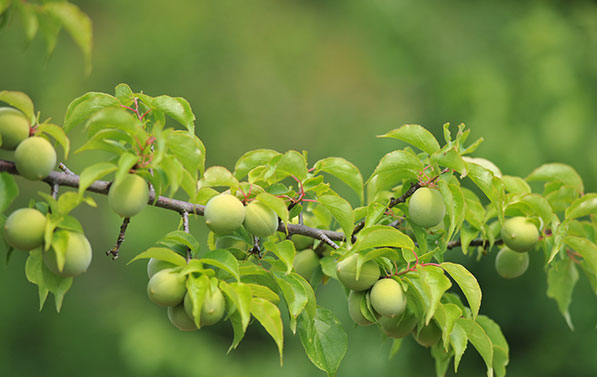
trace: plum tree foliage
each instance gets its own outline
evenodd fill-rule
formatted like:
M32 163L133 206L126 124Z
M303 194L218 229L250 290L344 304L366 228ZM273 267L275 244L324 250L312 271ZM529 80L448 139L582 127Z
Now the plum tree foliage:
M242 154L232 170L221 166L205 167L206 149L194 128L195 115L185 98L135 92L127 84L118 84L114 94L89 92L69 103L62 126L41 119L26 93L0 90L0 100L16 110L0 109L0 133L4 149L15 150L13 160L0 160L0 206L4 240L10 245L7 260L16 248L28 253L25 271L28 280L38 286L41 308L51 291L58 311L75 278L88 269L92 253L81 224L70 212L83 203L96 208L95 196L108 195L108 205L123 219L115 246L107 253L117 260L130 220L148 204L179 213L181 217L155 245L138 253L130 261L147 260L147 293L151 302L164 307L171 324L182 331L192 331L224 321L235 331L230 350L237 348L251 323L259 323L272 338L282 358L285 322L297 334L312 364L333 377L349 346L344 327L317 297L317 290L327 284L342 284L347 295L348 312L353 322L390 337L394 353L409 334L435 357L437 376L444 376L453 359L456 372L464 350L473 348L483 357L489 375L504 376L509 359L508 348L498 324L481 313L481 288L476 278L464 265L448 261L457 250L482 258L495 253L502 243L514 251L503 249L496 257L496 270L508 279L525 271L531 253L542 254L548 282L548 296L554 299L567 323L572 326L568 309L580 271L597 295L597 193L586 193L580 175L570 166L553 162L540 166L525 178L503 175L491 161L472 156L483 139L469 142L469 128L443 126L443 143L421 125L406 124L382 135L410 145L385 154L366 181L355 164L337 156L309 162L306 152L259 149ZM108 158L93 162L77 174L58 161L55 146L61 146L63 161L67 161L70 148L69 132L82 126L85 139L75 152L100 151ZM51 190L31 199L29 207L7 211L19 193L18 186L36 184L14 176L46 182ZM70 12L69 33L85 27L85 18L66 2L47 2L38 12ZM207 245L202 245L188 228L191 216L203 216L210 230ZM352 202L339 195L336 184L353 189L360 201ZM30 10L29 2L12 2ZM333 188L327 176L338 178Z

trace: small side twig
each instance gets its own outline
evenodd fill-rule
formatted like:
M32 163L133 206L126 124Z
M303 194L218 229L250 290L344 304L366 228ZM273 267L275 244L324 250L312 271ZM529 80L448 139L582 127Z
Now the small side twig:
M124 241L127 228L130 222L130 218L129 217L125 217L122 224L120 228L120 232L116 243L114 247L110 250L106 252L106 255L112 255L112 260L114 260L118 259L119 255L119 251L121 246Z
M70 170L64 163L60 162L59 165L60 170L61 170L66 173L71 175L75 175L75 173Z
M182 211L181 213L183 225L183 231L186 233L190 233L188 212L186 211ZM191 249L187 246L186 248L185 246L186 254L186 260L188 264L191 259Z

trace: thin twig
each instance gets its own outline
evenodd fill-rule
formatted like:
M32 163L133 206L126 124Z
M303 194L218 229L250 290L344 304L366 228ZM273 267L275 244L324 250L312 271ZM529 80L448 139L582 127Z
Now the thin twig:
M68 174L75 175L64 163L60 162L59 164L59 168L64 172Z
M53 199L57 199L57 197L59 189L59 185L55 183L50 185L51 189L51 195Z
M474 246L472 247L481 246L487 248L490 244L488 240L480 239L472 239L468 245L469 246ZM447 249L452 249L457 247L461 247L462 244L460 239L448 242L447 247ZM503 240L499 239L494 242L494 245L499 245L503 244Z
M119 251L121 246L124 241L127 228L130 222L130 218L129 217L125 217L120 228L120 232L116 243L114 247L110 250L106 252L106 255L112 255L112 259L114 260L118 259L119 255Z
M186 234L190 233L189 224L188 212L184 211L181 213L183 224L183 230ZM186 260L188 264L191 259L191 249L187 246L186 248L185 246L186 252Z

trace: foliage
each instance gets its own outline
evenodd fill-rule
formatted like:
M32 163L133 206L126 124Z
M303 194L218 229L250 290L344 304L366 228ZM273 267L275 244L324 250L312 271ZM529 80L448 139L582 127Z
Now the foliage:
M488 375L504 376L509 359L508 346L498 325L480 312L482 293L476 278L462 265L447 261L449 251L459 246L464 254L474 253L481 259L500 243L499 234L505 219L522 215L538 226L540 239L533 249L543 252L549 287L548 296L554 298L571 327L568 307L580 270L597 295L597 248L596 244L597 194L585 193L582 180L570 165L548 164L535 169L526 179L503 175L491 161L471 157L481 140L468 143L469 130L462 124L455 130L445 123L443 144L420 125L405 125L383 135L412 145L383 155L371 176L365 181L355 165L341 158L327 158L311 163L306 154L295 151L254 150L241 155L232 172L222 166L205 167L206 149L194 130L195 115L186 99L164 95L153 97L120 83L113 94L90 92L70 102L62 128L52 127L50 133L67 152L70 145L66 133L82 126L87 140L74 153L96 150L110 157L85 168L77 179L78 193L68 191L59 196L40 193L43 200L30 204L48 216L43 247L31 251L26 266L28 280L38 285L42 307L49 291L55 294L57 310L74 279L55 276L42 262L42 256L50 247L61 249L61 237L53 237L61 229L82 233L82 227L69 213L83 202L96 205L86 192L98 180L108 176L115 185L132 172L144 178L151 186L150 204L158 204L177 194L186 196L186 201L170 201L170 208L182 214L182 229L167 233L157 245L139 254L131 261L152 258L174 264L169 271L185 281L191 299L195 324L201 328L201 307L209 292L222 291L226 300L226 318L235 330L231 350L237 347L253 317L274 340L282 361L284 316L293 334L297 332L310 360L329 375L334 375L346 351L348 339L334 314L316 301L316 287L336 279L335 264L356 256L356 279L365 263L374 262L382 273L400 284L420 329L438 325L442 340L431 347L438 375L444 375L453 358L455 371L469 341L485 361ZM242 226L231 235L249 245L245 250L205 248L188 232L188 216L202 215L206 202L226 189L246 204L256 201L276 213L280 222L276 234L265 237L252 236ZM437 187L447 210L442 223L427 230L411 221L407 201L420 187ZM321 258L321 274L313 274L309 281L294 271L293 263L297 249L288 237L294 233L316 238L313 249ZM3 161L1 202L5 210L18 192L10 162ZM0 99L33 116L33 103L24 93L0 92ZM354 208L327 180L329 174L353 190L365 202ZM367 292L359 305L363 318L380 325ZM45 180L54 187L73 172L53 173ZM533 192L528 182L544 182L542 192ZM32 125L36 133L44 133L38 121ZM451 288L457 286L466 300ZM123 239L128 219L121 229Z

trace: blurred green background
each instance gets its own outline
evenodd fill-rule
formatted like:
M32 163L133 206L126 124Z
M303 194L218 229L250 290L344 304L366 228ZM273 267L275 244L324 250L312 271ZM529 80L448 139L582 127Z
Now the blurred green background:
M265 0L87 1L76 2L94 21L93 73L86 78L81 55L64 32L52 57L48 60L40 37L27 47L19 20L15 18L0 33L0 89L24 91L31 96L42 115L61 123L69 101L90 90L110 92L122 81L151 95L166 94L188 98L197 117L197 133L207 146L207 164L232 168L236 159L249 149L262 148L308 150L311 163L326 156L341 156L355 163L367 178L383 155L403 144L374 137L406 123L421 123L440 139L443 122L466 123L472 130L471 139L486 138L476 155L491 159L507 174L525 176L542 163L557 161L573 165L585 180L586 192L597 190L597 4L589 1L439 1L359 0L331 1ZM178 225L178 215L150 207L133 219L118 263L103 255L115 243L120 220L104 206L105 197L96 197L101 209L80 208L76 211L95 250L94 261L88 273L76 280L58 316L50 299L40 313L36 287L26 281L24 271L25 253L15 253L6 268L0 268L0 376L215 376L323 376L307 359L297 337L287 334L284 366L280 368L275 344L258 325L253 325L238 349L226 356L232 333L228 323L188 334L171 327L164 310L151 304L145 294L146 277L142 261L125 267L126 261ZM530 271L515 281L500 280L493 269L493 254L479 262L453 252L454 259L467 265L480 281L484 296L481 312L497 320L512 347L508 376L597 376L597 304L583 275L574 293L571 314L577 330L569 331L554 302L545 296L546 286L541 254L532 255ZM389 344L376 328L352 328L339 284L332 283L320 288L317 298L344 322L350 338L348 352L338 376L369 376L376 375L431 376L435 372L431 355L409 338L396 358L387 361ZM484 376L484 365L476 352L468 350L461 364L458 376ZM48 189L42 184L27 185L19 178L22 193L14 208L25 205L37 191ZM69 157L68 166L78 173L90 161L86 154ZM204 241L207 232L200 218L191 220L192 231Z

